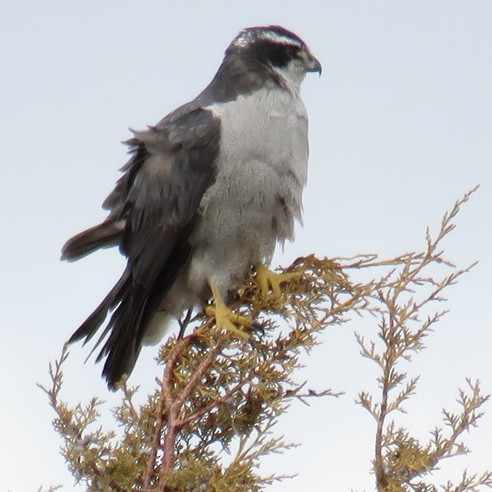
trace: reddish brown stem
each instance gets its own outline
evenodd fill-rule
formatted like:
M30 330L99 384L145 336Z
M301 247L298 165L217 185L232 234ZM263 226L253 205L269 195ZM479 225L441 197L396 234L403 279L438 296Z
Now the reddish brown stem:
M161 467L158 490L162 492L166 491L168 477L174 465L175 459L175 444L176 438L180 429L184 424L179 419L179 415L184 403L212 363L215 358L221 349L221 345L216 345L205 357L177 399L173 402L172 390L173 380L172 382L173 371L170 365L171 360L168 363L162 389L163 400L161 399L165 406L166 412L166 420L167 426L163 446L163 459ZM175 362L177 357L173 357L173 367Z
M161 448L161 437L162 431L165 421L169 420L169 396L173 371L176 361L190 341L189 336L180 340L176 345L168 360L165 368L161 391L152 441L150 455L147 461L147 466L143 482L143 486L144 490L151 490L150 488L156 464L158 450Z
M193 414L186 418L181 419L178 423L180 428L207 414L213 409L221 405L226 403L229 398L230 398L236 393L241 390L242 386L250 382L248 380L244 380L236 385L230 390L222 397L214 401Z
M382 399L379 417L377 423L377 427L375 447L375 471L377 488L378 492L383 492L386 490L387 482L383 467L382 444L384 428L384 424L387 410L388 396L388 388L386 380L383 387Z

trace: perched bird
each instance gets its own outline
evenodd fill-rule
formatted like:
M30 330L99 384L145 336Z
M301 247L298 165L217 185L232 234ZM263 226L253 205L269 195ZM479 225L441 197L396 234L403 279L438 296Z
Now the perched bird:
M235 289L251 268L255 265L261 286L278 289L279 278L265 266L270 262L277 242L293 239L295 220L301 220L301 199L307 176L308 146L308 122L305 108L300 96L300 85L307 72L321 72L321 65L298 36L279 26L245 28L231 43L213 80L195 99L172 112L155 125L144 131L134 131L134 138L129 140L131 158L122 169L124 173L102 206L110 212L105 221L71 238L62 248L62 260L76 260L101 248L118 246L127 259L127 265L121 277L96 309L70 338L70 343L81 339L90 340L112 312L98 343L105 342L96 360L106 359L102 374L112 390L123 375L131 373L143 343L154 343L162 337L164 328L172 318L180 318L187 309L206 304L213 296L214 304L208 309L215 315L217 326L239 331L252 322L248 318L235 316L226 306L228 293Z

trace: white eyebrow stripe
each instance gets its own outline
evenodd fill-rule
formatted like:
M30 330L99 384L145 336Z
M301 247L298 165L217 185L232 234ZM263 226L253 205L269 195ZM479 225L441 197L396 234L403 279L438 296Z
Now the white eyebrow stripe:
M294 45L302 47L302 43L294 38L271 31L246 31L239 35L236 39L233 46L246 46L254 38L274 41L276 43L288 45Z
M299 41L288 36L282 35L269 31L267 32L262 32L259 37L263 39L271 40L277 42L277 43L295 45L301 46L301 43Z

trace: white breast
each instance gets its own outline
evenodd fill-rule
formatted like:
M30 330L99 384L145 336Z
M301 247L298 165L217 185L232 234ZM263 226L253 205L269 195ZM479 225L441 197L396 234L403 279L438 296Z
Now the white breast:
M228 290L236 288L251 266L260 262L269 264L277 242L293 238L295 219L301 220L301 206L302 190L306 182L308 153L307 118L304 105L297 94L277 89L265 90L225 103L208 107L221 119L221 137L215 182L205 193L200 206L200 216L190 240L193 250L189 263L166 299L166 311L179 305L183 308L209 296L210 281L216 283L225 297Z
M275 88L263 89L247 96L240 96L236 100L207 108L221 119L221 139L219 165L226 170L247 163L253 158L259 158L267 165L272 167L281 175L287 172L293 172L303 187L306 183L307 173L308 147L308 127L306 109L297 92L292 92Z

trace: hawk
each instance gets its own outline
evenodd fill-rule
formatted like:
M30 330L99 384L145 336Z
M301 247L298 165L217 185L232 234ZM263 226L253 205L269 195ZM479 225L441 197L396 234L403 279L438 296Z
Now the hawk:
M213 298L210 308L219 327L240 331L240 326L251 324L251 319L234 315L226 306L228 293L234 290L252 267L256 268L261 285L276 288L280 279L266 267L270 262L277 242L293 239L295 220L301 221L302 193L307 177L308 147L308 122L305 107L300 96L300 85L307 72L321 72L321 65L298 36L280 26L244 28L231 43L217 72L210 83L196 98L167 115L160 122L144 131L134 131L134 137L127 141L131 156L113 190L102 205L110 212L103 222L70 238L62 249L62 259L74 261L101 248L117 246L127 259L126 268L110 292L70 338L70 342L84 339L85 344L104 325L98 344L105 341L96 360L105 359L103 374L110 388L114 388L123 375L131 373L143 343L157 343L171 319L181 317L185 310L204 305Z

